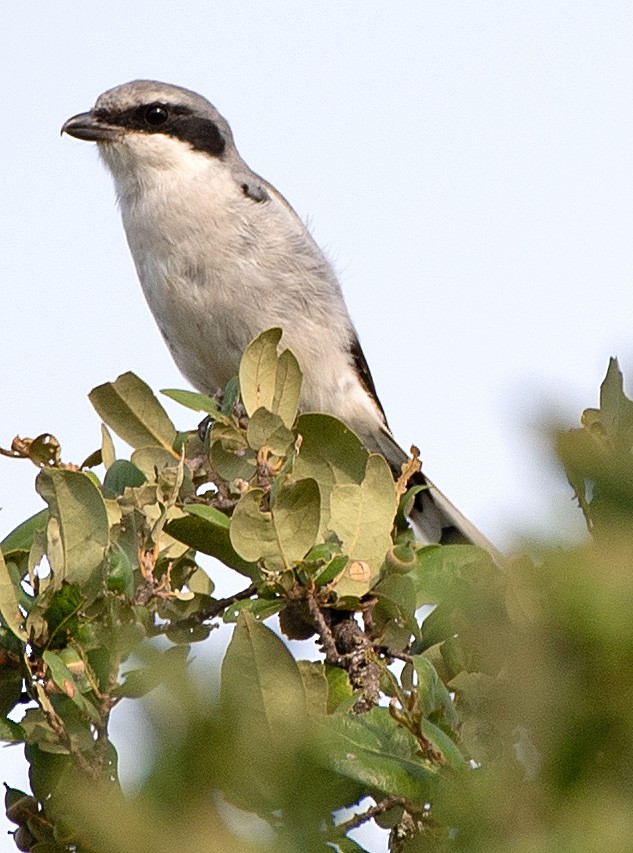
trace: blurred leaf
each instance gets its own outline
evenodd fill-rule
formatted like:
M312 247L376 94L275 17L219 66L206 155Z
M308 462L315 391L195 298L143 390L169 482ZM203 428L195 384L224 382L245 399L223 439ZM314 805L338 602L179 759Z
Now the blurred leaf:
M49 668L52 679L62 692L71 699L74 704L94 722L98 724L100 721L100 716L95 706L81 693L73 675L58 655L50 651L45 651L42 656L43 659Z
M0 548L3 554L7 557L13 552L28 552L32 546L34 532L38 530L45 530L48 522L48 509L44 509L31 517L25 521L12 531L0 544Z
M138 487L144 484L147 479L144 473L135 465L132 462L122 459L113 462L106 472L103 483L103 493L106 498L114 498L123 494L126 487Z
M300 561L314 544L318 533L320 510L319 488L313 479L304 479L294 483L286 482L276 490L270 511L262 511L260 505L265 494L262 489L254 489L246 493L235 507L230 528L231 543L237 552L246 560L254 562L260 559L270 567L289 568L296 562Z
M466 759L453 739L443 730L428 719L422 719L420 723L420 730L424 738L430 743L434 750L441 755L441 760L451 767L457 769L465 769L468 765Z
M325 673L328 685L327 712L329 714L333 713L343 702L349 699L353 696L353 689L349 679L349 675L347 671L337 666L325 664Z
M203 394L186 390L169 389L165 389L160 392L180 404L195 411L209 413L213 420L217 421L231 423L230 417L223 413L215 400Z
M23 617L19 607L19 596L8 570L2 551L0 551L0 614L7 628L11 630L15 636L23 640L27 639L26 633L23 627Z
M134 571L129 557L123 548L119 544L114 544L111 548L108 557L107 582L107 589L112 592L123 595L129 598L133 597L135 589Z
M51 597L50 602L43 614L48 626L48 639L47 646L54 648L65 646L69 635L77 634L78 626L77 615L83 602L83 598L79 585L63 582L60 589L56 590Z
M56 522L55 535L59 534L59 542L54 555L49 548L49 560L54 571L71 583L84 584L102 564L109 541L109 528L107 512L101 493L84 473L67 470L44 469L37 477L36 489L49 505L49 546L51 541L51 522Z
M443 546L432 545L421 548L417 551L415 567L409 572L415 587L417 607L427 604L436 604L444 598L451 587L459 583L470 574L471 576L482 568L492 568L493 564L490 557L485 552L473 545L452 544Z
M104 422L109 426L125 441L134 448L152 445L159 445L170 451L176 437L176 430L168 416L148 386L133 373L129 372L119 376L116 380L96 387L89 394L90 401Z
M391 649L399 651L405 648L408 644L412 635L418 638L419 629L415 616L416 602L414 585L412 579L405 575L394 574L384 578L372 589L372 594L376 596L377 600L373 610L373 618L377 629L382 631L382 641Z
M459 723L459 719L449 692L441 680L432 664L426 657L419 655L413 655L410 662L405 666L405 670L413 666L416 676L415 690L421 712L426 717L437 715L451 728L456 729Z
M117 697L140 698L161 684L174 678L175 674L185 669L188 663L190 648L185 645L176 645L161 652L145 648L143 652L144 656L148 662L144 667L126 671L123 675L124 681L112 691L112 695Z
M263 332L249 344L241 359L239 371L239 381L242 400L247 413L251 417L261 406L273 412L273 402L275 395L277 371L277 346L281 338L282 332L280 328L272 328Z
M240 724L245 735L266 742L270 748L283 744L297 726L301 726L307 711L306 693L303 680L297 664L281 640L269 629L248 612L242 612L239 617L222 665L221 694L222 706L227 714L239 714Z
M242 559L231 544L229 532L230 522L227 516L213 507L202 504L187 504L184 508L187 513L186 517L172 520L165 525L165 531L171 536L200 552L216 557L226 565L251 579L259 578L259 570L255 564Z
M348 554L350 560L367 564L368 570L364 575L355 577L349 567L338 582L336 589L339 595L361 595L368 591L378 577L387 552L391 546L391 531L397 507L397 498L392 474L384 457L372 453L368 459L365 477L360 485L352 484L335 484L331 494L329 527L341 541L343 551Z
M328 681L325 674L325 667L323 663L311 661L304 661L298 660L297 665L304 686L308 713L313 714L327 714L328 688Z
M429 798L438 768L418 755L418 744L413 735L397 724L386 708L374 708L363 715L332 715L325 718L323 726L323 745L328 765L341 775L357 780L374 792L395 796L403 796L422 804Z
M191 592L209 595L213 592L213 583L207 574L201 569L197 569L190 577L187 581L187 585Z

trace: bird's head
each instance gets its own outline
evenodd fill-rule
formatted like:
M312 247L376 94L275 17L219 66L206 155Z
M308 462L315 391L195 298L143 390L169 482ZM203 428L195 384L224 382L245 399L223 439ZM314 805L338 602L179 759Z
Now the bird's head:
M201 96L189 90L168 84L145 80L137 80L116 87L103 93L90 111L76 115L66 121L61 131L82 140L97 142L102 157L118 183L134 176L138 179L145 171L201 166L211 158L216 160L231 160L237 156L230 127L214 106Z

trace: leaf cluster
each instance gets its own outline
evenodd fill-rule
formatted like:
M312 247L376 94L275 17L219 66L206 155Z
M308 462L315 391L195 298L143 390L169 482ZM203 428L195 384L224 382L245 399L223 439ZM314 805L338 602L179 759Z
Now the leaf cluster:
M35 485L47 506L0 542L0 737L25 749L32 793L7 789L6 804L17 848L42 853L198 850L360 850L353 831L368 819L390 830L390 850L514 850L522 837L531 849L580 849L577 815L593 810L607 791L621 839L633 839L623 816L633 737L627 701L631 697L633 632L628 609L633 534L626 477L614 475L630 458L630 404L611 366L599 411L582 422L588 437L561 437L561 454L597 539L564 554L560 549L498 565L472 545L420 546L405 517L415 492L395 484L384 458L368 453L347 426L324 414L298 414L301 374L293 354L279 351L280 330L274 328L256 338L245 353L237 376L218 399L187 391L166 391L168 397L206 416L199 428L179 433L149 387L131 373L92 390L90 399L103 421L100 447L79 466L63 462L58 439L22 440L11 455L29 458L40 468ZM113 709L134 701L144 702L149 770L137 794L122 795L109 725ZM191 649L221 623L233 626L216 696L212 675ZM280 634L263 623L275 614L287 640L314 639L322 655L318 661L297 660ZM240 593L216 598L210 573L231 571L243 579ZM110 429L132 446L129 459L117 459Z

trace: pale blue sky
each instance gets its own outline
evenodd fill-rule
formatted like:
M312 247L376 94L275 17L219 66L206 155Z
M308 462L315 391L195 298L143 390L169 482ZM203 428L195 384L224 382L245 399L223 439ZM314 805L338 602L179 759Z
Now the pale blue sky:
M633 281L633 121L633 5L629 2L518 0L395 3L285 0L219 3L157 0L150 5L119 0L30 4L3 0L0 16L0 63L3 96L0 165L2 193L0 347L2 397L0 444L7 446L13 436L51 431L61 439L65 459L79 462L99 444L99 423L85 396L90 388L131 368L155 387L184 387L144 302L126 247L109 179L92 146L58 135L68 116L89 108L102 90L140 76L192 87L209 98L230 121L242 156L290 200L335 263L392 429L402 444L417 443L429 473L461 509L502 545L520 532L543 531L554 537L582 531L565 482L556 472L535 427L552 408L571 425L585 406L594 405L609 355L618 355L625 373L633 373L631 289ZM41 505L32 488L35 468L0 458L0 537ZM168 404L180 427L192 426L187 414Z

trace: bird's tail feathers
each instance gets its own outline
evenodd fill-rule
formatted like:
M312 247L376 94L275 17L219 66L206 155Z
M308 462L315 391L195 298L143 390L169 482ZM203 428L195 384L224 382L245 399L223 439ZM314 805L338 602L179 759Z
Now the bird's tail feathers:
M410 478L409 485L421 485L426 487L417 493L414 504L409 516L418 540L426 544L472 544L484 550L499 564L503 561L503 557L495 547L454 505L434 484L426 475L419 471ZM396 476L400 475L401 467L408 457L386 428L375 438L379 451L385 456Z

